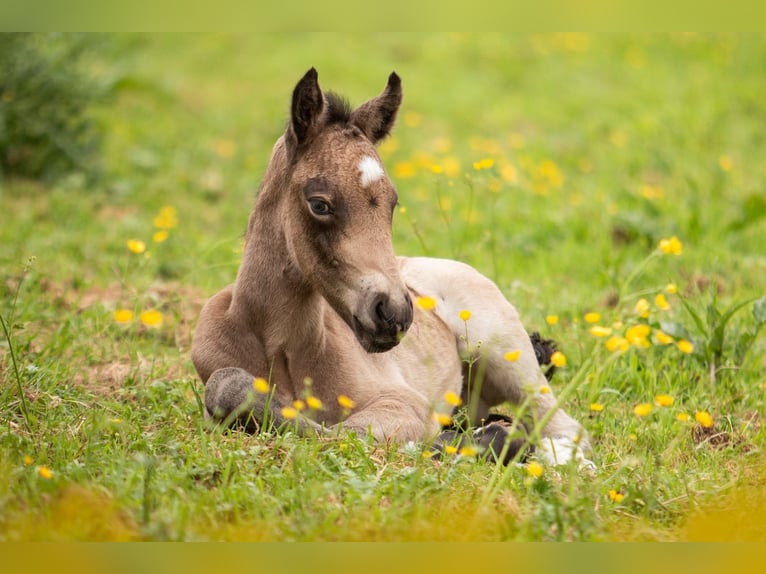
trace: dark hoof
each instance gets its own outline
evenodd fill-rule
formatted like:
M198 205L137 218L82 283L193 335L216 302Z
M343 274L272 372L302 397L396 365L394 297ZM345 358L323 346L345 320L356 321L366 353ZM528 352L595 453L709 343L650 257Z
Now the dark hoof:
M467 434L453 429L442 431L433 446L435 452L434 457L443 459L450 455L447 447L452 447L456 449L453 453L467 446L477 447L480 451L480 455L486 460L494 462L501 461L505 466L515 459L519 462L524 462L534 451L534 447L527 442L527 429L523 424L519 424L511 436L510 432L513 425L513 420L503 415L492 414L487 419L484 425Z

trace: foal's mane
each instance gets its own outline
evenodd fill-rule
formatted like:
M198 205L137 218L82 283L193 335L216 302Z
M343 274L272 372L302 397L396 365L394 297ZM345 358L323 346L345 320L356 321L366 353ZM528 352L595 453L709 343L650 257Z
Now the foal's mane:
M325 119L327 125L338 124L348 124L352 111L351 107L347 99L336 93L331 91L325 93L326 106Z

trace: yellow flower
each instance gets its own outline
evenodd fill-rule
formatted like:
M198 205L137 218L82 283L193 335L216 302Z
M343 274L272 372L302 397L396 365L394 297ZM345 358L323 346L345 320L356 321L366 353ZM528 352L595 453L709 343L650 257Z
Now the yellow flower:
M733 167L733 162L730 156L726 155L721 155L719 158L719 165L722 170L726 172L730 172Z
M114 311L114 319L117 323L126 324L131 322L134 318L134 314L131 310L123 309L118 309Z
M603 411L604 407L602 404L598 403L591 403L590 406L590 410L594 412L599 412Z
M678 289L676 284L674 283L669 283L664 288L667 293L672 295L677 293Z
M683 339L677 342L677 346L681 352L686 354L690 354L694 352L694 344L687 340Z
M606 341L605 345L607 349L611 352L617 351L624 352L629 349L629 342L624 337L618 336L614 336Z
M320 410L323 406L322 401L318 398L314 396L310 396L306 398L306 403L310 409L315 410Z
M143 241L136 239L131 239L127 241L127 246L130 252L137 254L143 254L146 250L146 245Z
M355 408L355 401L343 394L340 394L337 398L338 404L343 408L349 410Z
M674 402L674 398L670 395L665 394L661 394L655 396L654 400L656 405L663 407L671 406Z
M474 163L473 164L474 169L478 171L484 169L491 169L494 165L494 160L491 158L484 158Z
M394 166L393 171L394 177L403 179L415 177L416 170L415 165L411 162L397 162Z
M689 414L685 413L678 413L675 418L680 422L684 422L688 421L690 417Z
M156 231L153 235L152 238L155 243L161 243L167 240L169 236L169 232L164 229Z
M596 337L605 337L609 336L612 332L612 328L596 325L595 325L590 328L589 332Z
M170 206L163 206L160 210L158 215L154 218L153 222L154 226L160 229L170 229L177 226L177 213L174 207Z
M552 326L557 324L559 320L559 319L558 315L547 315L545 319L547 324L551 325Z
M292 405L295 410L299 412L305 409L307 407L306 406L305 402L299 399L293 401Z
M448 391L444 394L444 398L447 403L455 407L461 406L462 402L462 398L452 391Z
M641 318L648 318L650 311L650 303L644 298L640 298L637 302L634 308L634 312Z
M53 473L47 466L43 465L38 468L38 475L44 479L49 480L53 477Z
M545 385L544 385L539 388L539 392L542 394L548 394L551 392L551 388L549 386Z
M640 417L644 417L648 415L653 409L652 403L641 403L636 405L633 410L634 414Z
M674 341L673 337L669 335L658 329L654 330L654 335L658 343L663 345L667 345L673 343Z
M520 350L512 350L514 351L509 351L504 354L504 359L509 362L514 362L518 360L520 356Z
M435 165L431 165L431 169L432 173L436 174L440 174L444 172L444 168L440 165L439 165L433 164Z
M269 392L270 388L268 381L260 377L257 377L253 379L252 385L256 392L260 394L266 394Z
M621 502L624 498L624 494L621 493L613 489L609 490L608 495L610 500L617 503Z
M683 250L683 244L675 235L670 238L661 239L659 243L659 248L662 253L667 254L672 254L677 256L682 254Z
M475 456L479 453L478 452L476 448L469 446L460 449L459 454L462 456L470 457Z
M154 309L152 310L146 310L141 312L139 317L142 324L148 327L157 328L161 327L164 319L163 315L159 310Z
M443 413L434 413L432 418L442 426L448 426L452 424L452 418L449 414Z
M664 294L660 293L655 296L655 303L657 307L661 310L665 311L670 309L670 305L667 300Z
M298 412L295 408L289 407L284 407L281 409L281 413L284 419L292 420L296 418L298 414Z
M601 318L600 314L596 312L589 312L584 315L584 318L585 322L593 324L599 322Z
M467 310L461 310L459 314L460 319L464 321L468 321L471 317L471 312Z
M450 455L453 455L458 452L456 451L458 450L456 446L450 445L449 445L445 447L445 452Z
M626 330L625 337L630 344L637 347L645 348L650 346L650 343L647 338L651 331L650 327L645 324L638 324L630 327Z
M709 428L713 426L713 420L711 415L706 411L697 411L695 414L695 419L702 427Z
M415 303L422 309L428 311L434 309L436 305L436 301L433 297L429 296L420 296L416 298Z
M542 465L535 461L530 461L526 466L526 471L531 477L538 478L542 476L544 472Z
M550 360L552 365L558 367L562 367L566 366L567 362L566 356L560 351L555 351L551 356Z
M25 466L29 466L34 462L33 458L29 455L25 455L23 458L23 463Z

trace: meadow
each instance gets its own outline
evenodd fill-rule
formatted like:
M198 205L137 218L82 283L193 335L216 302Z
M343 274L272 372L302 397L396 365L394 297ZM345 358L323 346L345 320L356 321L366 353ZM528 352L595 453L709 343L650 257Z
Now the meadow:
M100 37L86 57L87 70L108 95L87 111L104 132L97 177L79 170L50 183L10 177L0 185L0 540L611 541L766 540L762 507L766 503L763 413L766 402L766 153L766 38L754 35L295 34L266 35L120 35ZM591 435L596 473L537 464L502 467L459 452L439 461L423 455L425 447L372 443L354 436L322 440L297 437L289 432L254 435L211 427L202 417L202 390L189 357L195 323L203 301L236 277L247 219L274 142L284 130L294 83L313 65L323 88L340 92L356 105L380 92L393 69L403 78L404 103L393 135L378 148L401 199L393 223L396 253L461 259L493 279L518 309L528 329L556 340L565 360L550 383L564 407Z

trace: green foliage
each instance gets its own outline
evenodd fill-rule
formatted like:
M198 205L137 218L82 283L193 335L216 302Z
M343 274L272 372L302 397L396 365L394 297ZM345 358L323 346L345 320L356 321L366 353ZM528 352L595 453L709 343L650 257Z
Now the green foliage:
M0 176L19 176L50 181L73 171L96 175L100 132L88 114L88 108L102 96L99 87L83 69L82 58L93 42L86 36L12 33L0 35L0 156Z

